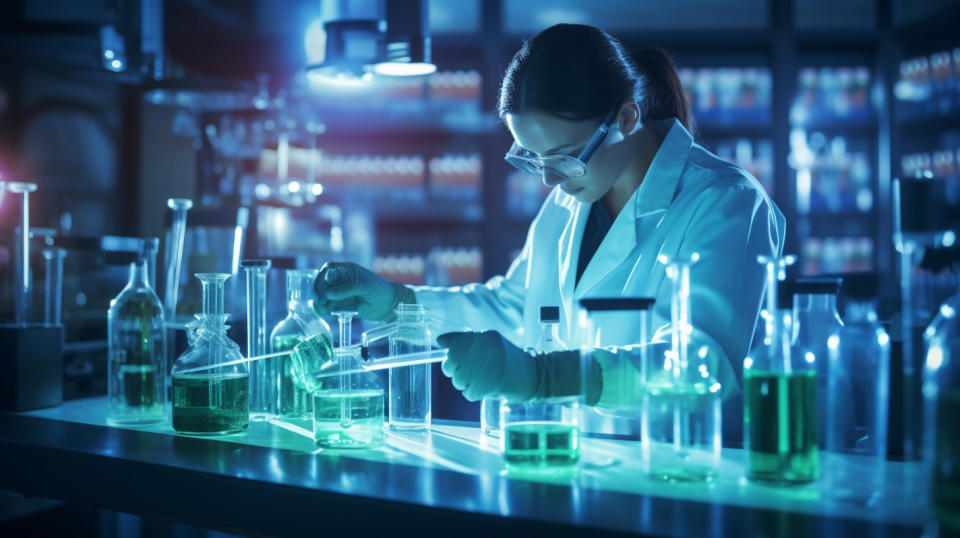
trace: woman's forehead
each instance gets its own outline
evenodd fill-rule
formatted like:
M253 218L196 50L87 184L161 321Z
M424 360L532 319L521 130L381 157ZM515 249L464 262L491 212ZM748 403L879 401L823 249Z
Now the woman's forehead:
M550 114L538 111L528 111L520 113L507 113L504 117L506 123L518 145L541 156L564 148L571 149L579 145L586 143L597 126L595 122L589 120L581 121L566 120Z

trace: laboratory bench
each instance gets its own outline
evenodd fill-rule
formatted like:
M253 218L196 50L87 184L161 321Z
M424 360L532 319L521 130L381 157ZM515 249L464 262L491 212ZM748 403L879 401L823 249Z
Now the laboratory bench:
M516 475L505 471L496 441L483 436L475 422L435 421L430 433L387 434L383 446L373 449L320 449L315 446L309 422L254 422L242 433L215 437L177 436L168 423L138 428L107 427L105 397L69 401L55 408L23 413L0 413L0 489L118 512L161 518L240 534L315 535L344 530L354 535L423 533L465 535L493 532L540 535L825 536L920 536L927 514L904 485L916 479L916 466L890 461L886 470L890 487L872 506L845 504L827 499L818 484L779 488L743 480L744 451L725 448L717 478L709 485L654 482L642 475L637 442L608 436L582 439L582 463L577 473L552 476Z

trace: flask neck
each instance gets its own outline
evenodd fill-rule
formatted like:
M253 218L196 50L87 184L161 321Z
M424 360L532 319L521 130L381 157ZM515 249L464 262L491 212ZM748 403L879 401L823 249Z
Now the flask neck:
M396 317L396 322L399 324L425 324L427 317L427 310L423 305L413 304L400 304L395 311Z
M817 315L824 314L831 316L837 316L837 305L836 296L831 294L805 294L796 296L796 308L797 312L804 312Z
M208 320L215 320L224 316L224 285L223 281L216 282L212 281L202 281L202 312L204 317Z
M136 262L131 263L129 269L129 279L128 286L132 288L149 288L147 261L143 258L139 258Z

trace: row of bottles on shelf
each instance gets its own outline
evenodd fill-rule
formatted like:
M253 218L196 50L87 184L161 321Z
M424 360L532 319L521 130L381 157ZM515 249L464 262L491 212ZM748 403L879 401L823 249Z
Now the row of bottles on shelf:
M824 212L839 213L852 211L869 212L874 206L874 197L872 183L872 174L866 140L850 140L842 136L828 137L818 131L808 134L801 129L795 129L790 138L791 152L788 158L791 167L796 170L797 211L803 214L814 212Z
M545 185L541 179L528 173L517 170L513 170L507 177L506 202L508 214L521 217L531 217L535 215L552 189Z
M482 78L479 72L475 70L440 71L426 77L376 77L351 84L323 83L315 84L312 88L317 94L321 94L328 98L327 104L339 106L345 103L361 107L380 107L386 102L393 104L398 100L417 100L424 99L475 103L479 105Z
M922 114L926 115L948 113L960 108L960 46L950 51L940 51L927 56L916 57L901 62L899 79L895 87L895 95L901 103L901 117L908 117L915 114Z
M771 122L771 105L772 83L770 70L763 68L682 68L677 71L687 99L694 112L694 116L700 125L765 124Z
M290 150L287 177L295 178L312 176L326 188L349 189L353 191L381 195L385 189L397 198L421 200L425 197L424 186L429 182L431 192L437 195L461 198L474 198L478 196L482 172L482 162L478 154L448 154L430 159L428 163L420 155L336 155L298 148L296 152ZM278 177L277 151L264 150L261 160L261 173L269 177ZM315 154L311 163L311 154Z
M803 240L802 248L803 274L831 274L872 270L873 265L873 240L868 237L842 237L838 238L830 237L825 238L809 237Z
M421 254L391 254L376 256L373 262L373 271L384 278L409 285L430 285L445 286L466 284L480 281L482 277L482 253L478 247L435 247L425 256Z
M935 177L949 178L960 176L960 147L955 150L946 148L930 152L920 152L903 155L901 159L901 169L904 177L915 177L920 173L931 171Z
M821 124L831 122L856 122L870 119L873 114L869 97L870 71L864 65L854 67L824 67L818 68L808 67L800 70L798 78L798 94L791 109L790 120L793 125Z

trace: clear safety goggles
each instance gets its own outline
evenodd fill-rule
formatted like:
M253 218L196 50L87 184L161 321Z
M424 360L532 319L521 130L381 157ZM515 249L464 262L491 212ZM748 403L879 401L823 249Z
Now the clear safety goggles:
M541 176L545 173L555 176L571 179L579 178L585 175L587 171L587 164L592 156L606 137L619 109L614 109L607 115L590 140L577 157L570 155L549 155L545 157L539 157L534 153L523 148L514 142L505 156L505 160L519 170L535 175Z

